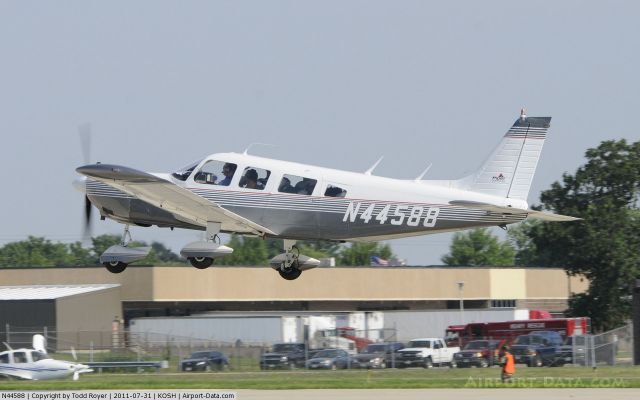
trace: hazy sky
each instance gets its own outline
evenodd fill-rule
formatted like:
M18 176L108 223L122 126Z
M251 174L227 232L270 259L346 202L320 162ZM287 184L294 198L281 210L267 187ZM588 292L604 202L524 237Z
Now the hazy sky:
M83 121L93 123L92 161L121 164L148 171L168 172L209 153L243 150L250 142L267 142L277 146L253 148L257 155L362 172L383 154L385 159L375 172L386 177L413 178L432 162L429 179L458 178L478 167L526 105L529 116L553 116L552 124L528 201L536 203L541 192L566 171L573 173L582 162L585 150L607 139L640 140L640 130L632 123L640 107L640 3L634 1L232 1L0 1L0 115L2 194L0 201L0 244L34 235L67 242L81 239L82 195L71 187L76 167L83 163L77 128ZM437 264L449 248L450 234L390 241L395 252L413 264ZM134 239L163 241L175 250L201 235L190 231L150 228L132 228ZM121 233L121 224L95 221L95 233Z

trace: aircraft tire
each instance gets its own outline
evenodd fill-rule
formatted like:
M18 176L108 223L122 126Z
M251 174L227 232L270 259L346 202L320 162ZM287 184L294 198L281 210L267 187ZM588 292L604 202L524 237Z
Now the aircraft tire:
M301 275L302 271L297 268L292 267L284 270L280 269L277 269L281 277L286 280L294 280L296 279Z
M213 258L205 257L189 257L188 259L192 266L198 269L205 269L212 265L213 263Z
M114 274L117 274L122 272L127 268L128 264L121 262L105 262L103 264L108 271Z

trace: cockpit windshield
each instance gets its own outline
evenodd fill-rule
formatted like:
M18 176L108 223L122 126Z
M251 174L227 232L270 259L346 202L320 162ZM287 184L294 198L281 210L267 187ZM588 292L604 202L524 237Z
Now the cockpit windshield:
M177 170L176 172L172 173L172 176L177 179L182 181L186 181L187 179L191 174L195 168L202 160L197 160L199 161L193 162L184 167Z
M35 350L31 352L33 362L35 362L40 360L49 359L50 357L46 354L40 351Z

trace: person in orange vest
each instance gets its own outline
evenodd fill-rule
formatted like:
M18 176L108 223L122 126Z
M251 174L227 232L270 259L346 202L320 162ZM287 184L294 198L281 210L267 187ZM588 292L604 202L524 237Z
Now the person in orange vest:
M513 354L511 354L509 345L504 345L501 352L500 363L502 367L501 378L503 383L511 383L513 377L515 373L515 363Z

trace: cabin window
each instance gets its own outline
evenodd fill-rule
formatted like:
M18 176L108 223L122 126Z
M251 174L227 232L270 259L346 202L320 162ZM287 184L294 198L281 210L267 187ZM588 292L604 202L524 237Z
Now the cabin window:
M284 193L292 193L304 195L310 195L312 194L318 180L299 176L285 174L282 179L278 187L278 191Z
M190 164L186 166L181 168L172 174L173 177L181 181L186 181L187 179L191 174L195 168L201 161L200 159L199 161L191 163Z
M239 186L244 188L258 190L264 190L271 173L269 170L253 167L247 167L244 171L242 177L239 182Z
M210 160L195 174L194 179L196 183L213 185L224 186L229 186L237 168L237 164L214 160Z
M344 189L338 186L332 185L327 185L327 187L325 191L324 196L331 197L335 197L344 198L346 195L347 191Z
M26 352L21 351L17 352L19 351L13 353L14 364L15 363L27 363L28 361Z
M3 354L0 354L0 364L8 364L9 362L9 354L7 353Z

